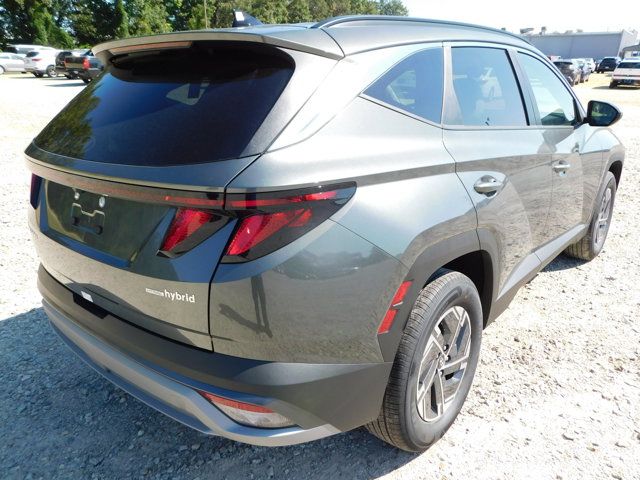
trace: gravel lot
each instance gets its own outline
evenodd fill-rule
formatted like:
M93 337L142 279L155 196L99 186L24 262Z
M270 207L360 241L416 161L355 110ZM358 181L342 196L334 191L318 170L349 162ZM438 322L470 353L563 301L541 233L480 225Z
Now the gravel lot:
M209 438L176 423L120 391L80 362L49 329L36 288L36 259L25 220L29 179L21 155L27 144L64 104L82 89L82 82L63 79L38 79L24 75L0 76L0 269L0 478L286 478L365 479L376 478L607 479L640 479L640 257L640 89L608 90L605 75L592 75L590 83L576 87L585 104L591 97L614 102L624 110L624 119L613 128L627 147L627 159L609 238L602 254L588 265L560 256L523 289L507 312L485 332L480 364L472 390L460 417L442 441L423 455L412 455L389 448L362 429L301 446L271 449L247 446L219 438Z

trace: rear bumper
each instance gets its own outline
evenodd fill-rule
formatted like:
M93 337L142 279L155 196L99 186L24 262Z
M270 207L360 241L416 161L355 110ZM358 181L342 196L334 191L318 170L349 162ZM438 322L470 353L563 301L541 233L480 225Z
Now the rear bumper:
M54 329L74 352L93 368L113 383L152 407L182 423L207 434L217 435L241 442L266 446L290 445L318 439L365 424L377 417L391 367L391 363L351 364L305 364L256 361L218 354L179 344L140 329L106 313L93 312L83 306L73 293L60 284L41 267L38 284L44 298L44 308ZM239 401L263 405L291 419L297 426L278 429L253 428L236 423L199 395L196 388Z

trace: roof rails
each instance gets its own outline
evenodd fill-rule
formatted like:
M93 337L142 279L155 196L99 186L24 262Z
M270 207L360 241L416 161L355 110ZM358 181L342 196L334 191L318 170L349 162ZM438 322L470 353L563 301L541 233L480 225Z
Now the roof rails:
M404 23L416 23L431 24L446 25L469 28L473 28L511 36L527 43L531 43L527 39L520 35L504 30L479 25L460 22L411 17L384 15L344 15L323 20L311 26L310 28L329 28L337 25L341 25L366 21L380 21Z

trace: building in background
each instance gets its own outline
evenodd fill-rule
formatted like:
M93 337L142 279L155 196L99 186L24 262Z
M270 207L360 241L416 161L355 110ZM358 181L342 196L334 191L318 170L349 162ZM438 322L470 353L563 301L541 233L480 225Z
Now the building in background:
M638 32L625 30L613 32L584 32L546 33L544 27L539 34L527 33L524 37L547 56L567 58L590 58L599 59L609 56L620 56L624 48L637 43Z

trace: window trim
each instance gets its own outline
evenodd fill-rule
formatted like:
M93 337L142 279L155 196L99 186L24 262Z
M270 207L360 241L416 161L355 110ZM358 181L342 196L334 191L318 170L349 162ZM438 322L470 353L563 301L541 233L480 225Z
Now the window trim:
M575 129L584 123L585 113L581 103L577 97L574 90L569 86L566 79L549 60L538 55L533 52L519 48L514 48L514 54L515 60L519 67L525 87L528 91L533 101L533 108L535 113L534 117L536 121L532 126L537 128L568 129L568 128ZM519 60L518 54L526 55L543 64L560 82L573 99L575 115L575 122L570 125L543 125L533 91L531 86L531 82Z
M515 63L512 57L511 51L513 47L505 44L476 42L445 42L444 47L444 55L445 77L443 107L442 117L443 129L448 130L459 130L463 131L476 130L518 130L536 128L538 127L532 123L532 114L527 103L527 98L528 94L522 84L518 69L519 65ZM506 55L507 60L510 64L519 93L522 106L525 117L526 125L502 125L498 126L476 125L468 125L450 124L445 121L445 113L448 112L451 105L459 105L455 92L453 84L452 55L451 48L474 48L495 49L504 51Z
M419 45L424 47L413 51L399 59L389 68L364 87L358 96L366 100L370 101L383 107L404 115L408 117L439 128L443 127L443 120L445 104L444 103L444 94L446 87L447 70L446 69L446 55L444 49L443 42L430 42ZM368 89L392 70L401 63L411 57L425 51L440 48L443 58L443 69L442 73L443 85L440 101L441 107L439 123L434 121L400 108L377 98L364 93Z

